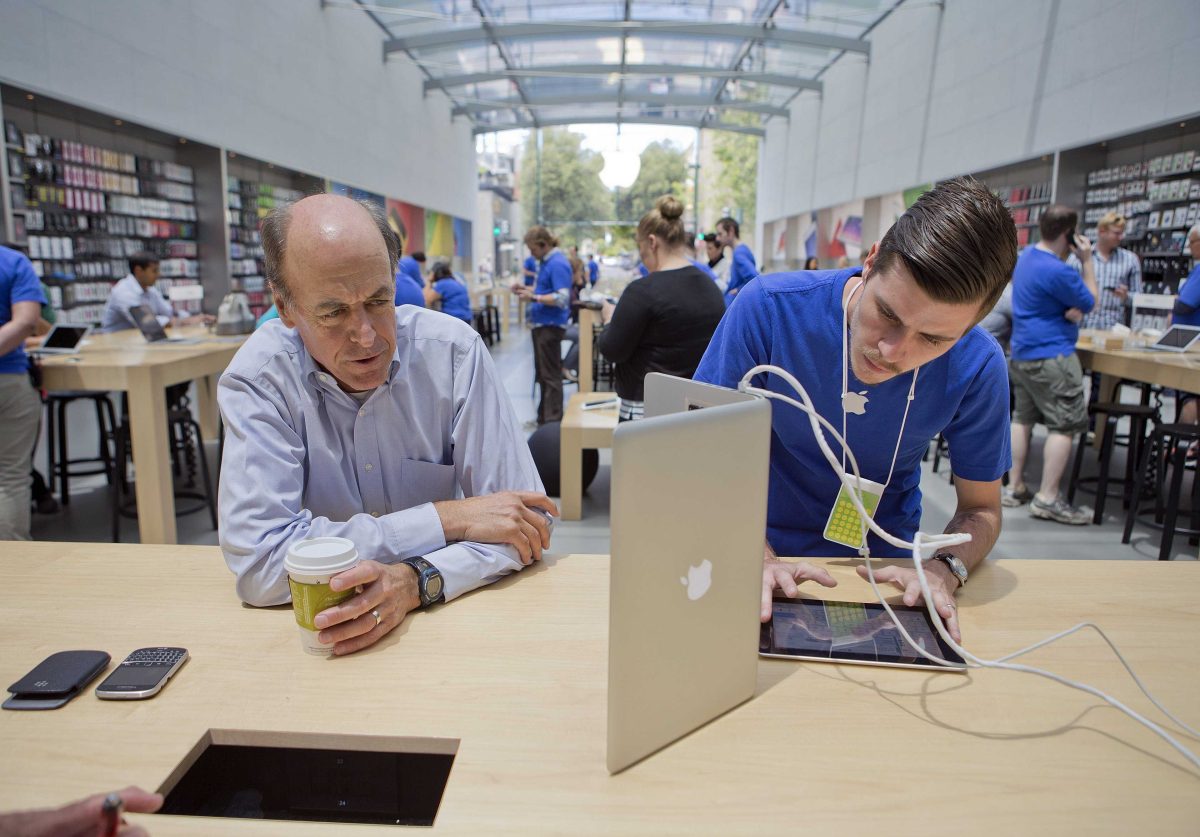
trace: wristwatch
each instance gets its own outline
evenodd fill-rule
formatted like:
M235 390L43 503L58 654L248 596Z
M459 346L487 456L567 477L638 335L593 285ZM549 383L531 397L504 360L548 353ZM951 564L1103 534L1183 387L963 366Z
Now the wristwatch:
M404 559L400 562L411 567L417 575L417 579L421 606L427 607L444 599L444 583L442 575L439 570L422 557L415 556Z
M932 556L931 560L938 560L946 564L950 571L958 580L961 586L965 586L969 575L966 565L959 558L948 552L937 552Z

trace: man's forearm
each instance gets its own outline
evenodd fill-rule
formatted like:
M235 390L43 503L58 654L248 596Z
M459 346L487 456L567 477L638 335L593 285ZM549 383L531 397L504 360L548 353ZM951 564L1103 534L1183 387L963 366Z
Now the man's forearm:
M22 345L26 338L34 335L37 320L14 319L0 327L0 356L5 355Z
M987 557L999 536L1001 525L1001 514L999 508L977 507L958 511L945 528L945 533L969 533L973 538L967 543L947 549L966 564L968 571L973 571Z

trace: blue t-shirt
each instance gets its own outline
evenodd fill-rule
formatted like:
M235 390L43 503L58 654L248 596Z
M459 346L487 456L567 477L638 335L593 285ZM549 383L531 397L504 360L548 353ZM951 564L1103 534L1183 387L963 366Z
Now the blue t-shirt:
M425 283L421 273L421 264L411 256L403 256L398 263L398 272L406 275L413 279L419 288L423 288Z
M588 270L589 280L590 285L594 286L598 280L599 276L599 264L593 259L589 259L587 266Z
M541 263L534 289L534 295L549 295L564 289L569 292L573 279L573 270L567 257L560 250L553 250ZM547 325L565 327L569 317L569 309L534 302L529 306L529 320L538 327Z
M13 316L13 304L21 302L34 302L44 306L47 301L40 282L28 258L17 251L0 246L0 325L11 323ZM18 344L13 350L0 357L0 374L25 374L29 365L23 344Z
M535 284L537 274L539 269L538 262L532 255L524 259L523 268L525 272L523 277L524 285L529 286ZM533 275L529 275L531 272Z
M911 541L921 520L920 462L931 440L941 431L950 444L953 473L963 479L985 482L997 480L1010 467L1009 390L1005 358L994 338L975 326L946 353L921 367L892 479L881 500L874 519L888 532ZM806 388L818 412L841 432L842 294L847 280L862 270L854 268L837 271L796 272L763 276L747 285L726 312L693 378L731 388L756 364L772 364L792 372ZM781 556L837 556L858 554L855 550L825 539L823 533L841 483L821 453L805 413L782 402L772 401L772 428L767 539ZM846 416L848 441L865 479L886 482L912 379L911 372L873 386L859 382L850 369L847 379L851 390L868 394L866 414ZM872 553L888 556L910 556L871 533L868 542ZM773 374L765 379L765 388L799 399L787 383ZM829 446L840 459L840 450L830 436ZM731 498L730 513L737 513L737 498ZM764 386L763 375L753 383Z
M408 274L398 271L396 275L394 303L397 306L408 304L423 308L425 307L425 299L421 286Z
M644 263L639 261L636 267L638 273L640 278L646 277L650 272Z
M267 310L262 313L256 321L256 329L273 319L280 319L276 304L272 304Z
M1095 299L1083 282L1079 272L1051 253L1030 245L1019 254L1012 280L1012 317L1011 356L1014 361L1031 361L1072 354L1078 339L1079 325L1065 318L1065 312L1071 308L1079 308L1085 314L1094 307Z
M753 253L747 245L739 244L733 251L728 284L725 295L727 307L733 300L743 287L758 275Z
M1172 317L1172 323L1193 326L1200 326L1200 264L1197 264L1193 269L1180 289L1176 301L1195 309L1190 313L1183 313L1175 312Z
M468 289L455 278L445 278L433 282L433 290L441 296L441 309L443 313L453 316L468 323L472 323L473 317Z

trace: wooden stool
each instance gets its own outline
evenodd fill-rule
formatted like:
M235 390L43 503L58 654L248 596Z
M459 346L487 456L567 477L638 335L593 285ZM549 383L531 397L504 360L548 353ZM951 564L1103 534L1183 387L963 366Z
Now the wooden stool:
M1169 560L1174 534L1186 534L1193 543L1200 534L1200 480L1193 479L1189 527L1177 526L1183 475L1188 469L1186 455L1189 447L1200 439L1200 424L1166 424L1156 427L1144 449L1134 491L1134 497L1140 497L1145 482L1157 482L1153 505L1141 507L1137 501L1130 504L1126 517L1122 543L1129 544L1135 519L1153 514L1153 520L1145 519L1141 521L1148 526L1162 530L1159 554L1159 561ZM1168 462L1171 470L1170 486L1164 507L1163 492Z
M1136 500L1131 498L1141 499L1134 491L1135 468L1141 451L1146 442L1146 432L1148 423L1159 421L1157 409L1148 405L1105 402L1098 402L1088 406L1089 415L1105 414L1105 421L1099 455L1099 474L1095 477L1080 477L1087 436L1086 428L1079 435L1067 496L1067 503L1072 506L1077 488L1090 491L1085 485L1095 481L1095 503L1093 523L1099 525L1102 521L1104 508L1109 495L1109 481L1115 482L1121 486L1121 494L1111 495L1121 497L1125 508L1136 506ZM1116 430L1119 419L1124 417L1130 418L1130 428L1124 478L1112 479L1109 474L1113 449L1117 441Z

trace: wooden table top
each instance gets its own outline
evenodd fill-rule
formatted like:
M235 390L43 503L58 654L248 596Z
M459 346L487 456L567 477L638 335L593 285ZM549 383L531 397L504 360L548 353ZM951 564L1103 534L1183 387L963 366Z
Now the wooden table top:
M607 556L559 556L445 606L418 613L367 653L332 660L303 655L289 608L246 609L235 598L232 578L215 547L2 543L0 558L6 573L1 673L10 683L51 652L76 648L106 649L118 661L136 646L178 644L189 648L193 658L157 698L126 703L98 701L89 691L53 712L0 712L0 809L46 806L131 783L155 789L208 728L453 738L461 742L434 830L455 834L606 833L629 834L858 833L877 829L889 834L1195 834L1200 815L1200 774L1151 733L1088 695L1027 675L993 670L956 674L762 660L754 699L613 778L604 769L608 592ZM972 578L960 602L966 646L984 657L1003 654L1085 619L1101 623L1159 699L1195 726L1200 688L1200 566L1192 562L1006 560L990 562ZM1039 651L1024 660L1105 689L1142 712L1154 713L1100 638L1087 633ZM154 834L328 834L329 825L133 816ZM871 592L845 561L829 561L841 598L870 600ZM394 833L393 828L354 826L353 834Z

